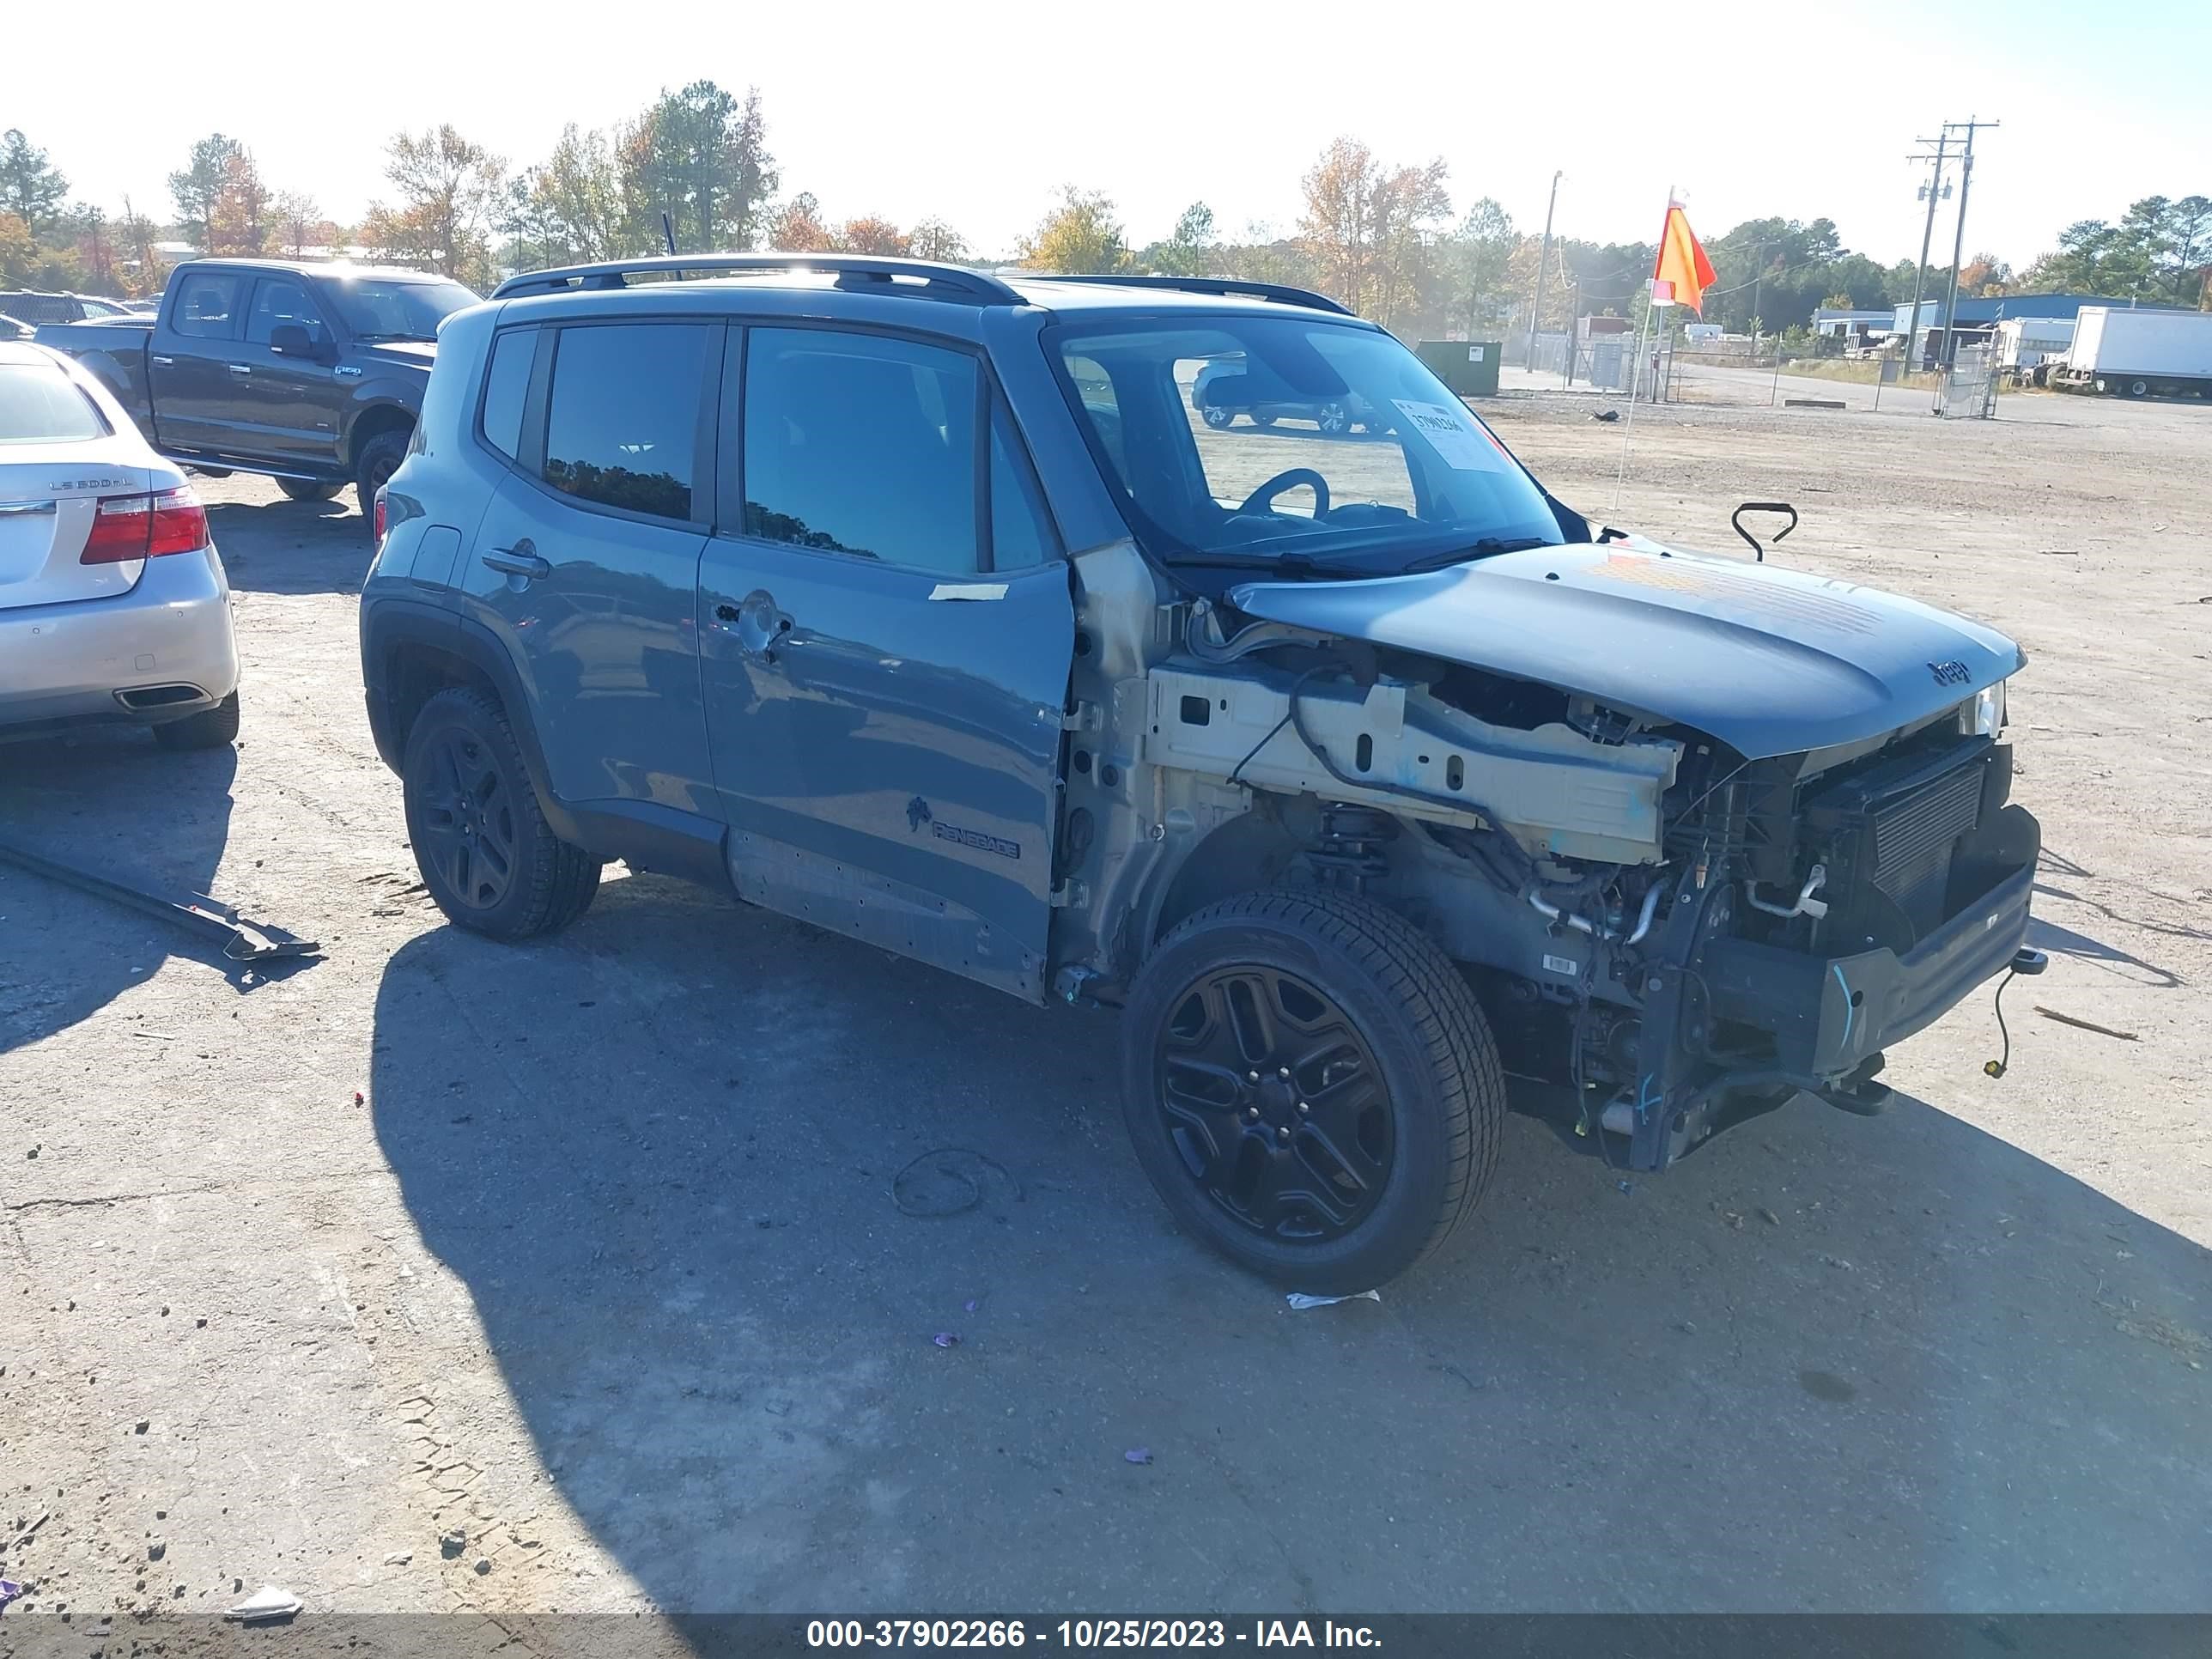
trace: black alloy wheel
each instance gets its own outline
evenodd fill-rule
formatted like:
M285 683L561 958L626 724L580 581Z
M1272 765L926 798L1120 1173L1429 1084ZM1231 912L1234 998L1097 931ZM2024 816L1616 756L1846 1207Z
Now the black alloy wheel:
M1191 1178L1209 1200L1243 1226L1284 1240L1317 1241L1342 1237L1370 1213L1390 1174L1396 1149L1383 1082L1372 1051L1340 1004L1299 975L1264 966L1222 968L1194 981L1176 1007L1162 1037L1155 1088L1164 1128Z

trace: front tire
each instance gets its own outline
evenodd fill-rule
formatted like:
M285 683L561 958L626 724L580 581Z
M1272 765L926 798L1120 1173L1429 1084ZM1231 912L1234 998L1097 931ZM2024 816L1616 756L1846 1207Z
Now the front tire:
M406 824L419 871L433 900L454 924L505 941L524 939L563 928L586 910L599 887L601 863L586 850L558 839L545 819L515 735L500 704L475 689L454 686L437 694L426 704L408 734L402 773Z
M1275 890L1237 896L1189 917L1161 945L1136 977L1121 1028L1125 1115L1139 1164L1182 1226L1255 1273L1310 1293L1346 1295L1376 1287L1438 1250L1478 1201L1495 1164L1505 1109L1504 1077L1486 1020L1465 981L1438 946L1402 918L1364 899L1328 890Z
M1218 430L1229 428L1234 418L1234 410L1217 405L1207 405L1201 411L1201 419L1209 428Z
M279 477L276 481L283 494L294 501L313 502L325 502L335 499L343 488L342 484Z
M1348 432L1352 422L1348 409L1343 404L1332 402L1321 405L1316 416L1318 428L1322 433L1333 435L1340 435Z
M216 706L185 718L151 727L156 744L168 750L197 750L225 747L237 739L240 726L240 694L234 690Z

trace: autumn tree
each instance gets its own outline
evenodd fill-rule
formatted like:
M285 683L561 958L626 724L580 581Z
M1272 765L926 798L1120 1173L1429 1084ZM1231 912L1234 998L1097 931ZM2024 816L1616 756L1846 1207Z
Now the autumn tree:
M2118 222L2080 221L2060 232L2058 247L2039 258L2021 276L2020 285L2029 290L2057 289L2187 307L2197 303L2212 258L2212 198L2198 195L2175 199L2156 195L2134 203Z
M1332 143L1302 181L1304 202L1299 233L1324 289L1358 313L1389 325L1413 309L1431 276L1431 252L1437 225L1450 210L1441 158L1420 166L1386 167L1357 140L1341 137Z
M750 248L758 233L764 204L780 180L775 164L766 146L764 118L757 88L739 98L704 78L674 92L665 91L623 137L619 158L628 238L633 246L658 246L665 212L679 241L690 243L690 252Z
M964 263L971 258L971 249L963 236L945 221L932 217L919 222L908 234L909 251L915 258L953 264Z
M794 252L825 252L836 246L833 233L821 217L818 202L811 192L801 191L775 210L767 218L765 227L766 244L770 249Z
M200 245L205 252L236 256L255 256L265 252L271 232L271 198L250 152L234 143L222 159L217 187L210 203L204 237Z
M1103 192L1081 190L1071 185L1061 187L1060 204L1049 211L1020 247L1021 264L1032 270L1072 274L1114 272L1123 269L1128 261L1122 226L1115 217L1113 202Z
M505 162L447 124L419 134L398 133L388 142L386 175L399 198L394 204L373 204L362 228L362 237L381 257L427 267L482 289L492 278L489 238L504 196Z
M894 222L877 216L865 216L847 221L837 231L834 245L839 251L855 253L898 257L907 257L910 252L910 240Z
M50 164L46 151L32 145L21 130L9 129L0 138L0 212L16 217L34 239L58 220L68 192L68 179Z
M21 217L13 213L0 213L0 282L12 288L30 286L39 263L39 250L31 231Z

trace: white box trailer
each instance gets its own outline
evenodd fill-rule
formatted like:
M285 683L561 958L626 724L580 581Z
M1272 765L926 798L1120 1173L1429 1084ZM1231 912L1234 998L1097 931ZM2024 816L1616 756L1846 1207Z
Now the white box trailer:
M2137 397L2212 393L2212 313L2143 310L2093 307L2081 309L2064 365L2051 372L2050 384L2069 389Z
M2040 364L2066 354L2075 337L2076 324L2074 319L2015 318L2001 320L1996 325L1994 341L1998 365L2019 376L2032 371Z

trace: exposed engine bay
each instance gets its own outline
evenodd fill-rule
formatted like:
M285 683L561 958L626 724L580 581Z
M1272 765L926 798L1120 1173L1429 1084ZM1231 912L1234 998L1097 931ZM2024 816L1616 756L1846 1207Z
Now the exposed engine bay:
M1881 1109L1883 1046L1911 1036L2008 963L2022 942L2039 831L2033 817L2008 802L2011 751L2000 743L2003 685L1953 689L1899 726L1815 747L1756 755L1662 715L1431 654L1262 619L1201 599L1171 608L1176 638L1155 641L1140 682L1118 686L1116 718L1141 730L1156 846L1132 854L1158 867L1139 913L1157 930L1221 887L1266 878L1346 886L1416 920L1470 975L1510 1070L1571 1088L1582 1133L1625 1168L1659 1170L1725 1127L1805 1091L1856 1113Z

